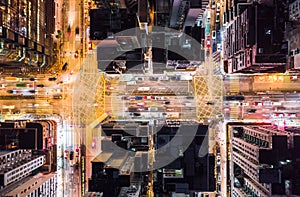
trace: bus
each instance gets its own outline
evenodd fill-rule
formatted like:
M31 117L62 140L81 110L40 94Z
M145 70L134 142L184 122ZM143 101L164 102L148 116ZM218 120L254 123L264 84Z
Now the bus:
M20 84L16 84L16 87L20 88L24 88L28 86L27 85L26 83L18 83Z
M224 99L226 101L232 101L241 100L245 100L245 97L241 95L233 95L231 96L225 96Z
M16 77L5 77L5 81L8 82L18 82L20 79Z

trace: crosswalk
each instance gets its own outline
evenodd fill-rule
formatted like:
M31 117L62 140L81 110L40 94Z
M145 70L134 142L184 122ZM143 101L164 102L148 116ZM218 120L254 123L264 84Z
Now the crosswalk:
M240 109L239 111L239 106L233 106L235 107L231 107L230 110L230 119L238 119L239 117L239 113Z
M230 89L230 93L239 93L240 92L239 83L239 78L230 78L230 85L229 83Z

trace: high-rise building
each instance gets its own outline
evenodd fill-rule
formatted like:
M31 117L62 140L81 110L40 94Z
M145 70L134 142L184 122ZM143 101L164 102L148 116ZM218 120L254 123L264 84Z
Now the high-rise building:
M284 72L286 68L287 46L284 35L285 31L285 22L287 18L285 12L285 7L281 5L282 1L276 1L276 3L266 4L261 4L255 3L251 4L247 3L237 3L234 8L236 16L224 31L224 57L223 55L224 63L224 69L226 73L246 72L250 73L261 72Z
M267 197L279 195L284 196L299 195L300 193L299 185L300 181L300 174L298 170L300 166L299 159L300 154L298 150L299 146L300 135L288 132L278 130L272 126L248 125L231 125L229 130L231 137L230 175L231 189L231 196L240 197L252 195L251 196Z
M55 4L53 0L36 0L32 1L22 0L18 1L14 0L10 1L4 0L0 2L1 7L0 16L0 53L4 60L2 61L0 66L4 66L8 69L20 69L20 71L26 73L31 71L26 68L37 67L37 68L44 67L53 62L53 43L52 34L54 33L55 17Z

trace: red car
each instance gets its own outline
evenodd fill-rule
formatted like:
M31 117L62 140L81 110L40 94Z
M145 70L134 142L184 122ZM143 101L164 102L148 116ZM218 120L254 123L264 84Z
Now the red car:
M75 51L74 56L75 59L79 58L78 57L78 51Z
M207 38L206 43L206 47L209 48L211 47L211 39L209 38Z

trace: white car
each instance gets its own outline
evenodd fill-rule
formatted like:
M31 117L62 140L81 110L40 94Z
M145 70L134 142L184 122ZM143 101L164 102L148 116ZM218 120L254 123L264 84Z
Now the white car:
M164 97L162 96L155 96L155 100L164 100Z
M169 77L167 76L162 76L158 78L160 79L158 80L164 81L168 81L169 79Z
M220 3L217 3L216 6L216 11L219 12L220 12L220 7L221 7Z
M218 52L222 51L222 46L219 42L217 45L217 51L220 51Z
M220 13L216 13L216 23L219 23L220 21Z

